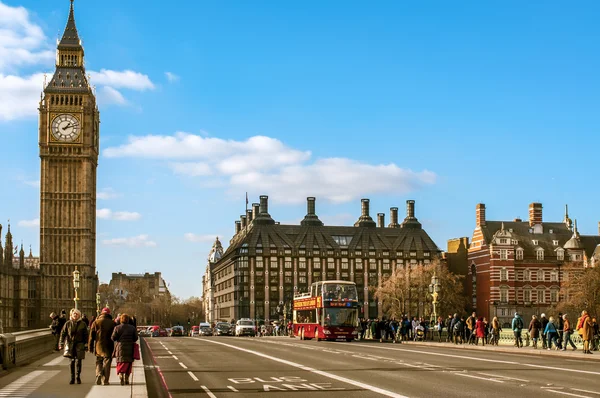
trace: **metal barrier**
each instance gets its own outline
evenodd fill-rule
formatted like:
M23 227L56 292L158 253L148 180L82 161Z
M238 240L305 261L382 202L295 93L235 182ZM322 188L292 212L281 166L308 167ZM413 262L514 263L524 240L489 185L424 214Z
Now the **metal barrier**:
M51 353L54 348L55 340L50 329L40 329L36 330L4 334L0 334L0 356L2 367L5 369L24 364L43 355Z

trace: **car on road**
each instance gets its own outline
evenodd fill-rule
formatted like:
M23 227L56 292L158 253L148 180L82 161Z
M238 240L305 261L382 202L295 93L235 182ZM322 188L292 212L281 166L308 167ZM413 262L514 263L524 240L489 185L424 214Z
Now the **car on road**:
M195 337L199 336L199 326L194 325L191 329L190 328L189 334L191 337Z
M239 320L236 323L235 334L237 337L246 335L251 336L255 336L256 333L255 324L253 320L247 318L243 318Z
M178 336L182 337L185 335L185 331L183 327L184 326L173 326L171 329L170 333L170 337L173 337Z
M233 332L229 323L225 322L218 322L214 328L214 332L215 336L229 336L233 335Z
M199 324L199 335L202 336L212 336L213 334L213 330L210 324L205 322Z
M169 336L169 332L165 329L162 329L162 328L158 330L158 336L155 337L167 337Z

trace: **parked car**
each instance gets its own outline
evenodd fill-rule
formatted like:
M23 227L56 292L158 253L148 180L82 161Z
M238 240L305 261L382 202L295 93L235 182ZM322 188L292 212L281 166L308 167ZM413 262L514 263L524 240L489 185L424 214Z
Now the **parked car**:
M199 326L194 325L191 329L190 328L189 334L191 337L195 337L199 336Z
M161 329L163 328L159 329L158 333L158 337L168 337L169 335L168 331L165 329Z
M212 336L213 334L213 330L210 324L205 322L201 322L199 326L199 335L202 336Z
M256 333L255 324L253 320L246 318L244 318L237 321L235 331L235 336L245 336L243 335L255 336Z
M170 337L178 336L182 337L185 335L185 331L183 326L173 326L171 329L170 333Z
M233 332L229 323L225 322L218 322L215 327L214 332L215 336L229 336L233 335Z

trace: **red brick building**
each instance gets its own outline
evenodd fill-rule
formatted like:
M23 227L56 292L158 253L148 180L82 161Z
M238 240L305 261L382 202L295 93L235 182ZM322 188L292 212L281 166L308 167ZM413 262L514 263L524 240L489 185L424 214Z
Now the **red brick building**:
M468 270L467 294L472 298L472 304L478 314L489 319L496 315L504 325L510 322L516 310L526 319L530 319L532 314L547 312L559 301L562 276L561 267L568 262L581 262L582 266L594 266L594 254L600 244L600 236L581 236L577 230L577 225L572 222L566 210L564 220L557 222L543 222L542 203L531 203L529 207L529 220L495 221L487 220L485 204L476 205L476 226L467 252Z

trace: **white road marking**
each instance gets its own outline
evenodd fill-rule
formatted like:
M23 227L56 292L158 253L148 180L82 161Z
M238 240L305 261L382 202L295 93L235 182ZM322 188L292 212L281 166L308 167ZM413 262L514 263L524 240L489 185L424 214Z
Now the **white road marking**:
M174 354L170 351L166 351L168 352L168 354L172 355Z
M592 397L576 394L566 392L550 389L545 389L544 391L557 393L559 394L576 397L581 398L594 398Z
M586 390L574 388L571 388L571 390L582 392L598 395L600 395L600 392L597 392Z
M176 360L178 360L178 357L174 355L171 356Z
M274 357L255 351L212 340L203 340L209 343L225 346L236 350L241 351L261 357L290 366L326 377L332 379L348 384L386 396L394 398L408 398L408 397L377 387L344 377L305 366L297 363ZM217 397L211 396L211 398L215 398Z
M600 372L582 370L567 368L561 368L542 365L523 363L512 361L506 361L491 359L489 359L459 355L446 354L433 352L418 350L381 347L375 345L357 344L352 344L355 346L360 346L372 348L391 350L418 353L428 355L447 357L465 360L470 360L505 364L516 365L545 369L565 371L566 372L581 373L585 374L600 375Z
M239 390L238 390L232 386L227 386L231 391L235 392L239 392Z
M188 369L188 367L181 362L179 362L180 366L184 368L184 369Z
M452 373L459 376L460 376L478 379L486 381L488 381L500 383L504 383L504 381L493 379L476 376L463 373Z
M24 398L28 396L50 379L60 373L60 371L45 371L37 370L21 377L0 390L0 397L5 398Z
M62 363L63 361L66 366L68 363L67 358L63 357L64 356L60 356L56 358L55 358L52 360L43 365L44 366L56 366Z
M487 373L479 372L478 372L479 374L496 378L498 378L510 380L514 380L524 382L531 382L528 380L520 379L512 377L497 375Z
M206 386L202 385L201 387L207 394L210 398L217 398Z
M199 381L199 379L190 371L187 372L194 381Z

